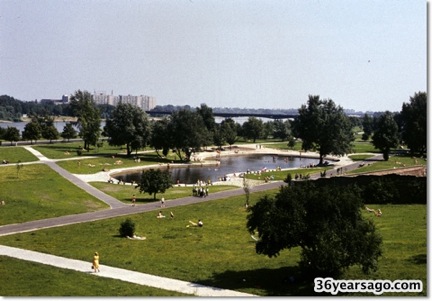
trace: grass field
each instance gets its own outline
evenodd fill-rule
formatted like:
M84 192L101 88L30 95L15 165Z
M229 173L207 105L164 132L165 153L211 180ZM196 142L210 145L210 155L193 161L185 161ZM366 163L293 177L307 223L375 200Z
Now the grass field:
M18 223L27 221L93 211L109 208L108 206L99 200L73 185L44 164L34 164L30 165L24 165L18 172L16 166L4 166L0 168L0 200L5 201L7 206L0 206L0 225L12 223Z
M147 193L139 193L139 189L133 186L129 185L119 185L100 182L91 182L90 184L96 188L110 195L123 202L127 203L131 203L131 198L134 193L136 196L136 200L137 204L142 203L154 202L153 194L151 196ZM160 200L163 196L168 203L170 199L171 200L191 196L192 194L192 187L187 187L174 185L173 187L165 191L165 193L158 193L156 196L156 200ZM213 193L225 190L238 188L237 186L221 185L215 185L209 187L209 193Z
M313 295L313 283L302 278L297 267L300 249L284 250L277 258L269 258L255 253L254 243L245 228L247 213L244 207L245 195L227 199L173 208L175 219L156 219L156 211L128 216L136 223L137 235L148 237L145 241L132 241L118 237L118 228L125 217L115 218L0 237L0 244L14 246L82 260L91 260L93 252L97 250L101 255L101 264L112 266L265 296L290 296ZM76 187L43 164L23 165L19 170L15 164L0 167L0 200L5 200L7 205L0 207L0 225L103 209L106 205ZM356 266L346 272L344 279L421 279L425 288L420 295L425 296L427 291L427 205L380 205L384 217L376 218L364 212L366 218L373 218L383 238L383 255L379 262L379 271L364 276ZM0 275L5 285L0 285L0 295L9 296L174 296L176 293L101 278L0 256ZM152 200L148 194L140 194L130 186L116 185L104 183L91 183L97 188L125 202L129 202L132 194L136 193L139 201L146 202ZM395 156L387 162L377 162L372 165L357 169L356 172L368 171L413 165L427 165L424 159ZM20 147L0 148L0 156L10 155L10 162L19 161L25 162L36 160L29 152ZM92 173L99 170L89 167L85 172L79 169L88 161L83 159L80 167L76 161L61 163L74 173ZM190 194L190 188L174 188L162 195L168 200ZM113 159L110 150L98 150L101 157L95 154L94 165ZM42 150L50 156L66 156L65 150L54 147ZM204 228L185 228L189 221L204 220ZM254 204L263 195L278 192L274 190L261 193L252 193L250 203ZM143 164L156 162L156 155L150 153ZM213 186L210 191L232 188ZM285 178L286 173L274 176ZM136 164L132 159L128 164ZM372 204L366 204L371 207L378 208Z
M232 198L170 209L175 213L175 219L156 219L156 211L128 216L135 222L137 235L146 237L146 241L131 241L118 236L119 225L127 217L122 217L8 236L0 238L0 244L24 248L77 259L90 261L93 252L97 250L101 255L101 265L107 265L219 287L227 288L265 296L313 295L313 283L302 279L296 264L299 259L299 248L282 251L279 257L271 258L255 253L254 244L245 227L247 213L243 206L244 196ZM378 219L364 211L366 218L373 218L383 238L383 255L379 262L379 271L370 275L363 275L356 266L347 271L344 279L419 279L423 281L424 289L422 296L426 294L426 256L427 252L426 233L426 205L385 205L380 207L384 215ZM203 228L185 228L189 220L196 221L199 217L205 223ZM264 193L252 194L251 201L252 205ZM13 268L6 273L15 273ZM288 280L293 276L294 282ZM376 207L373 203L367 206Z
M22 147L18 147L12 146L10 147L1 147L0 150L0 161L6 160L7 161L11 164L22 162L22 163L27 162L37 161L38 159L31 153Z
M75 271L61 269L37 263L28 262L4 256L0 256L0 274L3 285L0 286L0 296L30 297L39 296L49 297L62 296L91 296L95 297L110 296L159 296L163 297L172 296L186 296L172 291L167 291L107 278L99 277Z
M391 169L399 168L413 166L426 166L428 161L424 158L415 158L408 156L391 156L388 161L381 161L373 162L373 164L367 164L364 166L356 169L349 172L347 172L351 174L368 172Z

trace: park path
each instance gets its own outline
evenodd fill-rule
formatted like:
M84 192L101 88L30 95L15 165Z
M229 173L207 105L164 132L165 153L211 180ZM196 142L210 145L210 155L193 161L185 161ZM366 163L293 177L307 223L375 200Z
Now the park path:
M91 269L91 262L67 258L38 252L0 245L0 255L43 264L65 269L91 274L95 276L107 278L116 279L123 281L157 288L172 291L199 296L208 297L250 297L255 295L248 294L236 291L207 286L199 284L147 274L119 268L102 265L100 265L100 272L94 273Z
M30 146L25 146L23 147L34 155L43 163L44 163L63 177L68 180L75 185L89 193L110 206L111 209L127 206L127 205L121 202L115 198L100 191L78 177L70 173L66 170L55 163L55 161L48 158Z

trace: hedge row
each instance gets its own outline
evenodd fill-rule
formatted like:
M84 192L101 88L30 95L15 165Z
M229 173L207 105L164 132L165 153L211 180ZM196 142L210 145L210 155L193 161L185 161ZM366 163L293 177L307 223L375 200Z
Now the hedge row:
M352 177L343 177L321 178L314 181L315 185L334 185L343 189L350 189L355 186L360 189L360 193L365 204L427 204L427 177L421 177L403 175L391 174L389 175L383 175L379 176L375 175L368 175ZM303 182L296 182L296 185L301 183Z

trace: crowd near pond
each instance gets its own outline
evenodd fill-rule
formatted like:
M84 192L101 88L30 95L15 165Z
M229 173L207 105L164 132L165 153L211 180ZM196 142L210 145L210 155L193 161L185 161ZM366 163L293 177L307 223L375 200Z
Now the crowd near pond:
M174 167L169 167L173 183L190 184L196 184L199 180L206 183L210 182L229 180L229 176L241 176L246 172L255 173L264 172L267 170L273 170L304 167L319 164L319 159L301 157L277 155L271 155L255 154L251 155L231 156L221 157L220 164L214 166L204 165L200 166ZM116 180L124 182L135 182L139 183L142 171L135 171L129 173L113 175Z

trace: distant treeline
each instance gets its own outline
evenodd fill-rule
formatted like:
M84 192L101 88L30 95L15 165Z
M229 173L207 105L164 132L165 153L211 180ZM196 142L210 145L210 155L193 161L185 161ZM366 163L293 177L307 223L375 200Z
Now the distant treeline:
M73 116L72 111L69 104L55 104L54 102L46 101L42 102L34 101L22 101L7 95L0 95L0 120L15 121L21 121L22 115L55 116ZM216 107L212 109L214 113L234 113L251 114L284 115L298 115L298 109L270 109L260 108L256 109L250 108L241 108L235 107L231 108L223 107L225 108ZM150 111L167 112L173 112L181 110L187 110L194 111L197 109L188 105L158 105ZM101 118L110 118L115 106L109 105L97 105L101 113ZM344 111L346 114L363 116L363 112L355 112L349 109ZM381 113L368 112L370 116Z

